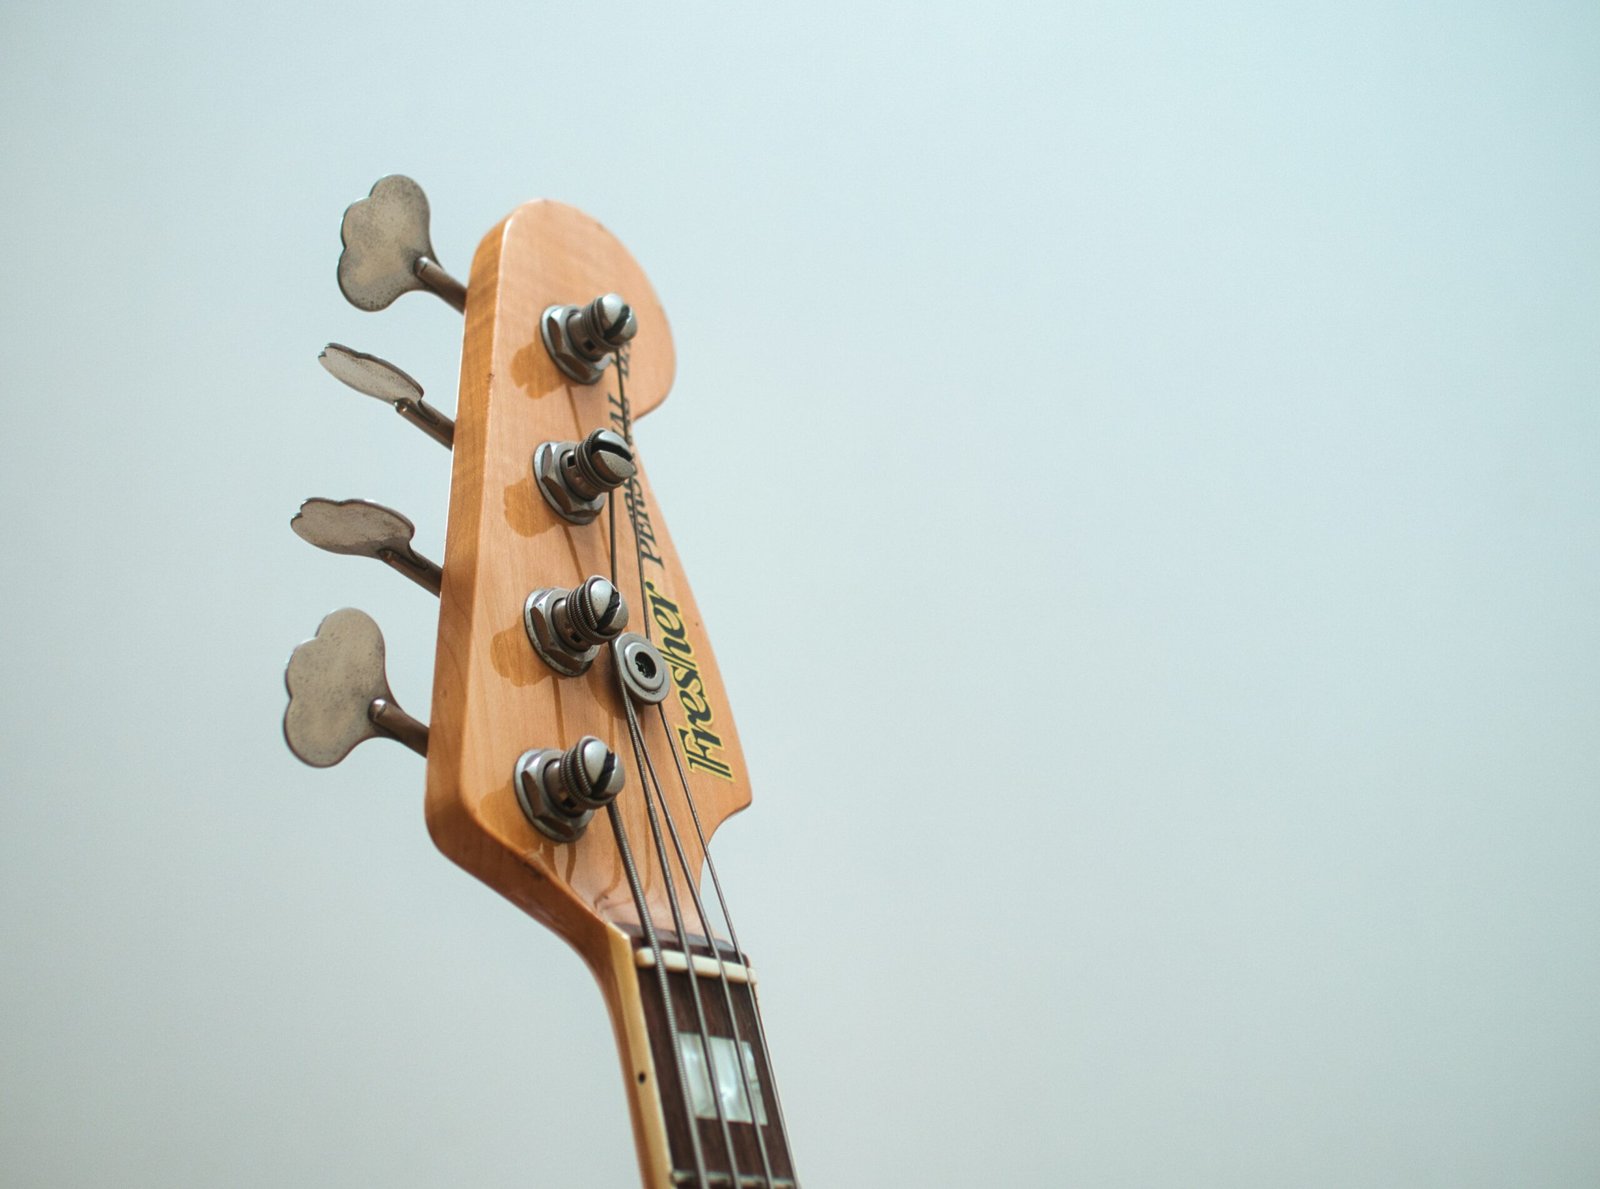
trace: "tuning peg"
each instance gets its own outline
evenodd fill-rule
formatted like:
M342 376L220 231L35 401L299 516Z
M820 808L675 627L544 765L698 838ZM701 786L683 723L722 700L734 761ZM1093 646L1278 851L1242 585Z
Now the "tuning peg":
M361 393L391 404L401 416L447 448L453 447L454 421L423 400L423 389L419 383L395 365L378 357L357 351L337 343L329 343L317 356L324 369L347 386Z
M466 289L438 265L430 239L428 201L421 187L411 178L393 174L374 183L368 197L346 208L341 227L342 251L337 272L339 287L347 299L360 310L375 311L385 308L406 291L428 289L459 311L465 309Z
M303 502L299 511L291 520L291 528L305 541L329 552L370 557L384 562L435 595L441 592L442 572L439 565L415 552L410 544L416 529L408 518L388 507L360 499L335 501L314 497Z
M632 448L624 438L612 429L595 429L580 442L544 442L537 449L532 463L538 487L549 505L567 521L577 524L590 524L603 508L606 494L624 484L636 474L638 469Z
M618 293L605 293L584 305L551 305L541 315L541 335L548 352L561 371L579 384L587 385L595 383L612 360L614 352L626 346L637 333L638 326L634 311Z
M404 712L395 702L386 678L383 635L375 622L361 610L346 608L325 616L314 638L299 645L292 653L284 677L290 697L283 724L286 743L296 756L312 767L329 767L341 761L355 746L370 738L393 737L420 755L427 755L428 727Z
M584 736L569 749L537 748L522 753L513 770L513 788L519 804L530 823L556 842L573 842L581 835L596 811L609 805L625 785L625 770L620 759L604 742L593 736Z
M539 588L527 597L524 607L524 624L529 640L540 657L555 671L566 676L577 676L587 671L601 647L609 643L622 633L628 622L628 608L619 590L603 576L595 574L571 590L559 588Z

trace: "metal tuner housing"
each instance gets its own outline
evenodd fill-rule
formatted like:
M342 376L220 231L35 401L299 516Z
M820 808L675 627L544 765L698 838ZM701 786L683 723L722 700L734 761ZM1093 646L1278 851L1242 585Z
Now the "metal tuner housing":
M628 610L620 591L606 578L595 574L570 591L559 588L540 588L529 594L524 607L525 628L536 653L555 671L566 676L579 676L588 670L600 648L615 639L628 624Z
M637 463L632 448L621 435L611 429L595 429L580 442L545 442L538 447L533 458L533 471L539 490L550 507L570 523L582 525L592 523L603 509L606 495L629 481L637 472Z
M513 784L519 805L533 827L556 842L569 843L580 838L596 811L609 805L625 785L625 771L621 761L605 743L593 736L585 736L566 751L553 748L530 749L520 756L514 768Z
M613 353L624 347L637 334L637 320L632 309L618 293L606 293L583 305L552 305L546 309L540 320L543 341L552 359L566 376L582 385L595 384L613 358Z

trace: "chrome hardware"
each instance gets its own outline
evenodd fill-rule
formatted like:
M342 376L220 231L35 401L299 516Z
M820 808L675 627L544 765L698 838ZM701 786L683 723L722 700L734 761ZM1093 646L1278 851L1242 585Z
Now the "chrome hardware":
M544 442L537 448L533 460L533 470L538 486L546 501L563 518L575 524L590 524L603 509L606 493L624 484L636 474L638 469L632 449L621 435L609 429L595 429L580 442Z
M660 704L669 693L670 677L666 663L661 654L649 640L637 633L627 632L612 641L611 649L620 680L629 696L639 703Z
M368 197L347 207L340 227L343 246L336 275L343 295L357 308L369 311L382 310L407 291L428 289L459 311L465 309L466 289L437 263L429 231L430 215L428 201L420 186L407 176L392 175L375 182Z
M627 344L637 333L637 320L631 308L621 296L615 293L605 293L584 306L554 305L547 308L541 318L541 333L547 350L562 372L580 384L594 384L612 360L614 352Z
M524 618L527 634L537 653L555 671L567 676L578 676L588 669L601 646L610 642L627 626L628 610L619 590L603 576L592 576L570 592L560 588L540 588L529 595L525 603Z
M415 532L414 525L403 515L382 505L359 499L341 501L314 498L304 501L299 512L291 520L291 528L308 543L333 553L371 557L384 562L435 595L440 593L442 574L440 566L415 552L410 544Z
M453 445L454 421L423 400L423 389L412 377L388 361L335 343L329 343L317 357L325 370L353 390L391 404L401 416L448 449Z
M314 638L294 648L284 674L289 700L282 725L289 749L307 765L322 768L338 764L354 747L368 739L383 737L395 739L421 755L427 755L428 727L404 712L395 702L385 675L383 636L376 623L362 611L348 607L325 616Z
M556 842L572 842L582 834L596 810L604 808L617 796L626 781L622 762L608 746L594 736L585 736L565 752L552 748L532 749L523 753L515 764L513 784L518 802L531 824Z

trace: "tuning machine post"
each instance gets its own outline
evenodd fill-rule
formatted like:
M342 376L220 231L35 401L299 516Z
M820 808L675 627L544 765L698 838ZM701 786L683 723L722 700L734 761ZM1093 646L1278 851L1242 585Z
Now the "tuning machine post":
M284 737L291 751L309 766L324 768L338 764L354 747L371 738L392 738L425 757L428 746L428 727L403 711L395 701L386 677L384 640L378 625L362 611L348 607L324 617L314 638L299 645L292 653L284 674L289 700L283 722Z
M632 448L621 435L610 429L602 428L591 432L580 442L544 442L536 450L533 459L533 470L538 487L548 504L565 520L580 525L592 523L603 508L607 493L625 484L637 473L638 467Z
M569 843L581 836L596 810L609 806L624 786L625 771L621 761L605 743L593 736L585 736L567 750L540 748L524 752L514 766L513 783L517 800L529 822L553 841Z
M442 571L438 564L417 553L410 544L416 530L411 521L395 510L373 502L359 499L335 501L318 497L304 501L289 525L297 535L312 545L333 553L374 558L383 562L435 595L441 593Z
M530 642L538 654L553 670L565 676L578 676L587 671L602 646L608 644L624 631L628 621L628 610L620 591L606 578L595 574L571 590L559 588L539 588L529 595L524 606L524 625Z
M466 288L439 265L431 243L429 203L421 187L412 178L393 174L376 181L367 197L347 207L341 225L342 250L336 274L341 292L357 308L371 312L384 309L405 292L422 289L434 293L458 311L465 310Z
M550 305L540 319L542 339L551 357L565 375L582 385L595 384L614 357L637 333L637 319L630 305L617 293L605 293L584 305Z

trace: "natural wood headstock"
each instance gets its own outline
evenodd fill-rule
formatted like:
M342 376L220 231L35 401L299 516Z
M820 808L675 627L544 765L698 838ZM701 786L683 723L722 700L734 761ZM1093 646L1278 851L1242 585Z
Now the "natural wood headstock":
M379 310L407 291L430 290L467 315L456 422L425 403L420 384L389 362L331 343L322 364L346 385L387 403L453 453L451 500L443 567L415 552L410 520L368 500L308 499L293 523L300 536L326 551L378 558L441 598L431 727L400 711L383 675L383 636L364 612L336 611L290 659L285 740L306 763L326 767L365 739L391 737L426 755L428 828L445 854L571 942L595 974L613 1020L644 1182L655 1189L689 1184L794 1189L794 1173L748 956L741 949L706 845L720 823L751 800L742 753L699 612L640 463L632 425L668 395L675 358L665 315L643 271L610 233L588 216L553 201L523 205L483 239L464 287L433 259L426 198L410 179L386 177L345 213L339 286L359 309ZM710 871L715 911L699 888L702 868Z
M698 879L702 855L680 774L690 790L705 838L751 799L743 759L709 641L659 509L643 473L607 498L608 510L588 526L569 524L548 506L533 481L532 456L543 441L576 441L607 425L631 439L633 421L662 403L674 378L675 358L666 316L644 272L601 224L571 207L543 200L522 206L483 239L469 278L427 772L427 817L431 834L447 856L571 941L594 966L617 934L605 925L635 926L639 918L616 840L602 813L576 843L556 843L529 824L514 793L513 768L520 754L532 747L566 748L586 733L607 742L626 765L626 788L616 801L653 918L670 924L663 872L652 845L638 761L609 651L582 677L560 677L534 653L523 624L524 601L536 587L574 587L591 575L613 576L611 544L614 516L615 581L630 609L629 629L674 642L669 658L675 682L660 710L646 705L637 715L661 790ZM541 341L540 318L552 304L582 304L609 290L625 295L639 326L620 366L609 366L595 385L578 385L560 372ZM682 869L673 872L684 896Z

